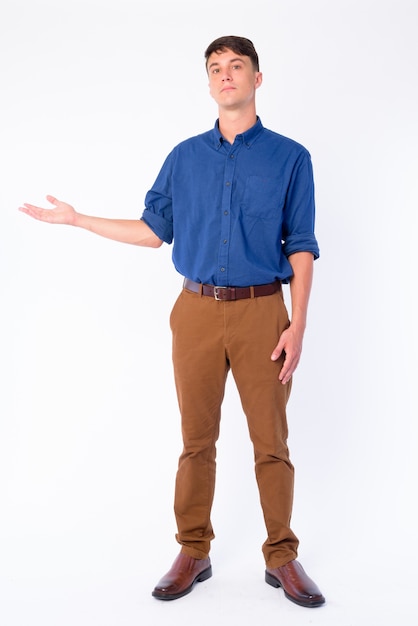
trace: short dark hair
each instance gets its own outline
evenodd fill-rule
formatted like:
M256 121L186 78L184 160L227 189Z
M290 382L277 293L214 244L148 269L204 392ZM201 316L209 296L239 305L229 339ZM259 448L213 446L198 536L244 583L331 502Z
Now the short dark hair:
M224 36L216 39L206 48L205 55L206 65L211 54L215 52L221 52L227 49L231 49L234 53L250 57L254 70L259 72L259 58L252 41L243 37L229 35L231 36Z

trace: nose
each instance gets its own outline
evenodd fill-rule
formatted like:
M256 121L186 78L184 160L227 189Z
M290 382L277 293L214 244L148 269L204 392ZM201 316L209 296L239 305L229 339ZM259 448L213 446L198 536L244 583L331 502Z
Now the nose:
M231 77L227 69L226 68L223 72L222 77L222 81L230 81L231 79Z

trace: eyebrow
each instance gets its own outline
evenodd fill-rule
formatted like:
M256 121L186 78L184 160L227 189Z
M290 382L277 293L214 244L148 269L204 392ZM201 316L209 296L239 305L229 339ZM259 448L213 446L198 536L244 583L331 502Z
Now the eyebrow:
M233 63L239 61L245 63L244 59L241 57L237 57L232 59L231 60L230 58L229 63ZM208 69L211 69L212 67L220 65L220 63L216 61L213 61L208 67Z

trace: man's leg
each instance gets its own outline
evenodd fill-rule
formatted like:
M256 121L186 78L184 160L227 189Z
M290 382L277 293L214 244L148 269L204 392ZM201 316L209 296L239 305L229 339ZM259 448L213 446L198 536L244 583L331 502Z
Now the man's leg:
M225 355L223 336L224 330L222 303L184 290L176 302L170 319L173 336L173 361L176 387L182 423L183 449L179 462L176 480L174 507L178 531L176 537L182 548L172 567L157 585L153 592L154 597L165 600L177 599L190 592L196 583L210 577L212 572L209 556L210 543L214 536L210 518L215 486L216 460L216 443L219 433L221 407L229 365Z
M247 419L251 439L254 447L256 475L267 533L267 538L262 548L267 566L277 567L296 558L297 554L298 540L290 527L293 499L294 469L290 459L287 444L288 430L287 425L286 406L290 394L291 382L284 385L278 380L278 374L283 362L282 358L275 362L270 357L281 333L289 324L288 316L281 292L270 296L255 298L232 303L239 306L229 308L228 325L230 332L230 340L228 344L228 353L233 373Z
M173 361L176 387L182 423L183 450L179 460L176 483L174 508L178 527L177 539L183 547L181 551L195 558L206 558L210 549L210 542L214 536L210 518L215 486L216 458L216 444L219 434L221 407L229 365L225 356L224 341L224 325L221 302L184 290L175 304L171 317L171 325L173 336Z
M254 448L257 481L268 536L262 547L266 563L265 581L274 587L282 587L287 598L298 605L306 607L317 607L325 604L325 599L316 584L308 577L301 564L296 560L298 541L290 527L293 499L294 470L290 461L287 440L288 434L286 408L291 386L290 382L284 385L277 380L283 361L283 357L274 363L269 359L281 333L288 325L287 313L281 294L270 296L245 301L227 320L231 327L230 335L236 339L230 342L228 352L232 369L240 394Z

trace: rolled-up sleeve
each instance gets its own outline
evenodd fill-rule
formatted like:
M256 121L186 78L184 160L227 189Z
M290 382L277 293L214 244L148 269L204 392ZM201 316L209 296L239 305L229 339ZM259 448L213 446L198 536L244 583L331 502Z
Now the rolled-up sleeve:
M172 201L171 178L171 155L169 155L162 167L152 188L147 193L145 199L145 208L141 218L161 240L169 244L173 241L173 216Z
M283 247L286 257L298 252L311 252L316 260L318 258L320 253L316 237L312 234L307 233L303 234L304 233L288 237Z
M150 209L146 208L143 213L141 218L161 240L169 244L173 241L173 226L172 221L168 220L163 216L157 213L155 213Z
M320 253L316 237L314 233L315 223L315 207L313 174L311 160L309 153L305 150L296 163L291 178L287 194L284 212L283 231L283 251L286 257L298 252L311 252L316 260Z

